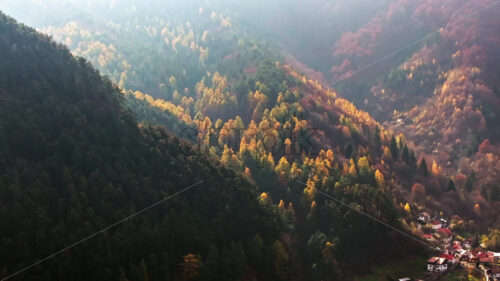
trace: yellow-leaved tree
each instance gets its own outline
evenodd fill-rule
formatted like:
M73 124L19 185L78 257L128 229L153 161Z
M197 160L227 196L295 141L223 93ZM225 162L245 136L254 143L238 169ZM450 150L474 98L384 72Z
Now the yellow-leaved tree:
M288 178L288 177L290 170L290 165L286 158L284 157L282 157L279 162L277 166L275 168L275 172L281 177Z
M188 254L184 256L183 261L179 266L181 269L182 274L185 280L192 280L196 278L199 274L199 270L201 266L201 260L199 255L192 254Z
M431 168L432 175L436 176L440 176L442 173L442 168L437 164L435 160L434 159L432 166L432 170Z
M350 162L349 172L348 172L351 176L355 178L356 176L357 178L357 173L356 166L353 159L351 159Z
M376 183L378 188L384 188L385 186L385 180L383 174L377 169L375 172L375 177Z
M309 179L308 180L306 184L306 188L304 189L304 193L305 197L309 200L313 200L316 190L314 181L313 181Z
M410 203L406 203L404 207L404 210L408 212L409 214L411 212L411 208L409 204Z

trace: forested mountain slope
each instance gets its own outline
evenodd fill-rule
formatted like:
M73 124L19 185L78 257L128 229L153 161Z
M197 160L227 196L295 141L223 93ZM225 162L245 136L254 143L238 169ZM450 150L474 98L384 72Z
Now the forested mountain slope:
M450 176L458 183L458 188L480 205L498 209L500 197L499 174L499 148L500 128L497 120L500 115L499 68L500 58L498 54L500 40L498 15L500 8L498 1L470 1L452 0L440 2L430 1L401 1L392 2L386 11L377 15L366 25L353 33L347 33L336 43L334 56L344 61L332 68L333 80L345 79L343 93L347 96L352 96L358 104L395 131L404 133L409 141L413 143L418 155L437 162L439 168L435 173ZM372 62L388 53L387 49L398 50L398 47L406 47L397 54L360 74L353 74ZM407 48L406 44L422 38L426 39ZM388 38L404 38L403 43L395 43Z
M122 108L123 97L119 90L104 78L84 59L73 57L65 47L1 14L0 19L0 96L1 100L0 121L1 156L0 205L0 252L1 276L5 277L30 264L199 181L203 183L124 223L23 273L17 280L173 280L195 278L206 280L233 280L252 275L260 280L274 280L280 274L275 268L275 260L286 254L278 237L282 228L279 217L259 203L255 187L237 175L203 157L197 157L186 143L158 128L145 126L140 129L132 114Z
M299 167L305 156L329 149L336 152L341 165L348 164L351 157L355 163L363 153L371 156L371 165L375 167L387 178L397 195L397 201L411 201L410 189L415 182L422 183L428 189L429 205L451 213L458 212L462 215L471 216L478 199L448 192L449 174L440 172L434 173L432 178L418 178L416 165L426 158L430 170L433 166L433 160L437 161L435 171L442 171L445 163L429 154L413 155L407 147L406 139L413 143L413 139L386 131L368 114L360 110L320 82L297 72L285 64L291 59L280 56L280 49L259 39L255 32L226 14L208 10L208 6L192 7L179 15L168 13L169 9L155 4L141 6L141 12L133 12L124 5L119 7L102 7L116 12L114 21L108 21L103 17L90 14L85 17L55 26L49 26L42 29L56 39L69 45L75 54L85 56L128 91L128 99L133 104L132 108L143 121L158 123L182 135L198 135L193 142L201 145L214 156L222 158L227 144L226 158L240 149L242 130L255 137L245 137L245 142L250 143L253 138L260 154L259 159L271 152L275 162L279 162L284 155L290 166L297 160ZM391 137L395 134L394 155L405 158L403 165L391 162L387 152L383 164L376 166L384 158L383 151L389 151ZM286 155L285 142L289 142L294 155ZM483 215L491 213L492 206L485 203ZM151 114L152 110L165 112L165 118L158 118L159 114ZM171 121L172 114L182 121L180 125ZM314 143L309 144L307 139L314 130ZM391 4L389 11L400 11ZM237 164L238 170L244 170L245 165ZM338 52L351 49L338 47ZM357 85L353 85L349 90L357 89ZM183 22L185 17L193 20ZM348 40L343 38L338 45ZM103 23L110 27L102 28ZM491 219L488 215L480 217ZM267 134L268 127L273 129ZM298 135L306 139L299 140Z
M416 163L416 159L403 159L395 154L407 149L402 138L392 138L393 157L388 151L392 139L374 120L334 93L277 61L279 57L248 37L241 38L227 23L231 19L215 12L205 15L214 27L213 36L229 41L213 40L215 57L211 64L210 49L205 63L196 49L196 61L180 61L179 65L158 64L150 66L169 87L163 87L141 81L150 78L141 70L135 71L138 75L117 82L123 87L146 87L152 94L141 93L135 88L125 90L124 104L139 114L144 111L146 123L152 109L161 116L159 123L167 127L172 126L171 116L195 129L193 142L198 146L195 156L202 154L201 162L172 146L163 132L145 125L139 132L130 116L113 100L124 98L109 82L94 83L64 70L69 80L60 79L29 84L29 92L38 92L40 101L50 99L62 112L73 109L73 103L85 107L73 118L54 116L52 104L35 104L30 100L24 100L39 115L22 115L18 118L31 118L45 125L40 138L46 140L62 159L49 161L51 169L44 173L45 153L27 163L40 168L42 175L35 174L31 177L41 185L58 186L47 199L63 197L66 183L77 190L66 195L74 201L85 195L85 204L68 203L66 223L61 225L61 231L71 233L76 238L98 229L110 220L125 215L126 210L136 210L183 183L208 176L199 192L173 199L170 214L159 213L130 228L147 232L151 226L150 236L134 235L119 240L142 248L142 244L151 245L151 250L142 256L130 252L111 266L109 273L94 271L95 276L114 276L121 266L131 280L142 280L132 274L141 269L142 258L148 268L163 251L168 254L170 277L178 276L180 259L188 253L199 254L202 262L199 279L217 276L217 268L237 268L225 278L256 275L261 279L335 280L342 278L348 279L370 261L424 251L408 239L344 206L337 205L315 191L320 188L391 224L405 229L398 218L407 215L395 205L407 191L392 192L398 179L391 180L392 169L381 160L384 151L388 161ZM194 33L182 31L182 24L172 24L162 36L151 36L151 41L135 39L136 49L159 41L172 51L171 40L181 42L175 45L179 53L194 51L188 46L201 44L206 28ZM105 30L89 32L69 32L67 36L78 46L98 45L95 55L86 55L97 65L100 59L107 66L122 65L122 58L112 65L113 59L129 52L116 46L116 56L108 56L92 36L108 37ZM37 89L38 84L51 88L76 87L78 81L86 82L79 89L67 91L85 94L87 88L100 85L116 96L98 102L85 96L79 99L67 93L69 101L62 104L59 96L44 98L45 88ZM317 126L323 126L308 109L321 105L321 98L326 99L324 105L332 106L330 129L311 136ZM244 180L225 180L236 176L203 163L219 160L226 167L240 174L256 186L246 185ZM165 227L178 216L187 222L177 229L186 237L172 236ZM118 251L118 229L116 236L103 236L102 241L112 251ZM67 127L47 121L69 122L68 137L58 143L59 131ZM48 225L59 212L59 204L54 204L51 211L45 211ZM30 252L18 258L18 265L28 257L44 255L30 248ZM226 53L217 54L217 44L232 42ZM69 231L65 225L75 220L84 229ZM44 202L30 199L24 208L34 204L45 210ZM95 266L105 270L109 260L103 257ZM32 233L26 240L19 238L13 244L40 239ZM54 79L58 76L50 70L35 71ZM256 187L260 193L258 205L251 199ZM15 213L6 208L5 212L22 218L25 208ZM78 34L90 34L89 40L77 41ZM380 250L390 246L399 246L381 256ZM127 73L133 74L137 66L131 64ZM64 270L80 270L75 263ZM329 141L327 146L317 136L325 136ZM82 204L82 214L71 209ZM5 50L10 50L13 44L6 40ZM170 72L185 68L177 77ZM120 35L112 45L121 46ZM170 30L182 33L170 38ZM135 27L145 28L138 18ZM149 30L167 28L148 25ZM203 76L193 86L197 73ZM67 239L47 248L57 248ZM96 185L88 195L86 187ZM89 258L97 253L84 251ZM93 226L94 216L101 224ZM161 26L163 20L151 18ZM34 52L24 44L27 54ZM78 64L68 57L69 65ZM29 227L24 224L24 232L29 233ZM51 178L65 175L63 180ZM130 137L121 130L131 131ZM94 69L93 79L99 79ZM56 262L53 270L60 270ZM16 237L12 232L5 237ZM34 57L22 54L24 59ZM46 132L53 132L50 139ZM256 260L263 262L256 267ZM157 280L169 280L160 276Z
M127 108L135 113L144 131L152 130L147 124L161 125L196 146L195 155L221 164L247 180L258 193L262 212L278 214L269 227L273 229L264 246L272 266L255 269L246 247L259 239L241 239L249 265L243 271L250 277L255 270L257 275L276 279L319 280L353 279L357 273L369 271L369 264L425 251L412 241L357 213L324 197L319 191L324 192L405 231L423 235L412 223L412 218L422 209L450 216L457 213L467 221L462 227L472 232L486 231L497 219L495 206L476 190L469 196L477 184L471 176L448 174L444 163L430 154L423 153L410 132L389 124L381 125L368 113L363 111L322 82L322 75L300 73L301 63L292 57L283 55L283 49L265 40L230 9L217 9L191 1L187 5L164 4L159 1L146 1L136 4L129 1L112 2L88 1L84 10L65 0L69 13L57 13L56 17L65 18L36 26L68 47L74 55L83 56L120 87L121 95L113 91ZM340 88L343 94L357 93L358 89L370 89L385 72L381 71L373 77L368 76L372 84L347 83ZM384 1L377 1L370 10L385 12L387 6L391 15L400 10ZM58 1L49 1L55 5L42 5L41 9L53 16ZM405 17L398 14L394 17L382 16L373 22L378 23L383 19L400 20ZM357 48L358 67L362 67L364 49ZM162 165L151 164L151 176L162 170ZM328 13L349 8L341 5L324 11ZM391 61L397 65L406 60L404 55ZM493 149L486 143L482 149L486 156ZM350 34L338 44L359 38ZM335 68L347 77L353 70ZM416 27L416 35L426 32L425 28ZM358 105L371 111L370 104L364 105L363 100ZM209 257L202 251L201 258L204 264ZM219 188L214 185L212 193L219 193ZM335 32L350 30L344 26ZM261 219L263 225L268 225L268 219ZM376 37L361 35L363 40ZM334 61L342 63L342 59L335 57Z

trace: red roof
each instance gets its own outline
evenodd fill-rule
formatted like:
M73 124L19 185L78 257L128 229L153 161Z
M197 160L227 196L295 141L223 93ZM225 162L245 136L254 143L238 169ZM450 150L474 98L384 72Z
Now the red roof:
M435 225L440 225L443 223L439 222L441 221L436 220L432 221L432 224Z
M450 254L441 254L440 257L443 258L447 259L448 260L453 260L454 258L454 256Z
M470 251L470 253L471 255L475 256L482 252L484 250L480 247L475 249L474 249Z
M439 260L439 257L431 257L428 261L428 263L434 263Z
M479 258L489 258L489 257L488 253L484 252L479 253L476 257Z
M436 231L441 232L447 234L449 236L453 235L452 234L452 231L450 229L446 228L440 228Z

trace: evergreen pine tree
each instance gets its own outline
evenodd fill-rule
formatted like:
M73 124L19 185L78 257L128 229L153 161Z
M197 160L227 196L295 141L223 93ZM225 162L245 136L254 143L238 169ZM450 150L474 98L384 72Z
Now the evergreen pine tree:
M419 168L420 173L424 176L427 177L429 174L428 168L424 157L421 161Z
M377 146L380 146L381 144L380 130L378 126L375 127L374 136L374 141Z
M410 165L410 155L408 147L406 145L403 147L402 158L405 162L406 163L409 165Z
M391 152L393 159L397 160L399 157L399 150L396 139L395 140L394 134L391 139L390 146L389 148Z
M472 191L474 187L475 175L474 171L472 171L470 175L467 178L465 185L465 189L469 192L471 192Z
M447 191L455 191L456 189L454 181L450 179L450 180L447 187Z
M411 150L410 155L409 166L413 168L417 168L417 161L415 153L412 151Z

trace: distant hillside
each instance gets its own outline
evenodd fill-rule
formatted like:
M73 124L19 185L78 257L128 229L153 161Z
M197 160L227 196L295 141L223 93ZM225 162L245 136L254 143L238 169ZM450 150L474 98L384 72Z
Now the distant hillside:
M498 48L500 42L498 14L500 7L496 1L470 1L451 0L443 2L425 1L394 1L384 14L377 15L371 22L354 33L347 33L335 45L335 56L344 59L343 63L332 68L334 79L347 78L344 87L346 96L356 96L358 104L395 131L404 133L420 156L435 160L444 173L460 183L459 188L481 206L498 210L500 197L499 174L499 146L500 128L497 121L500 114L499 70L500 59ZM364 66L388 53L388 49L395 49L437 30L420 43L416 44L353 78L348 77ZM396 43L390 38L401 38L401 43ZM361 89L358 93L348 88Z

